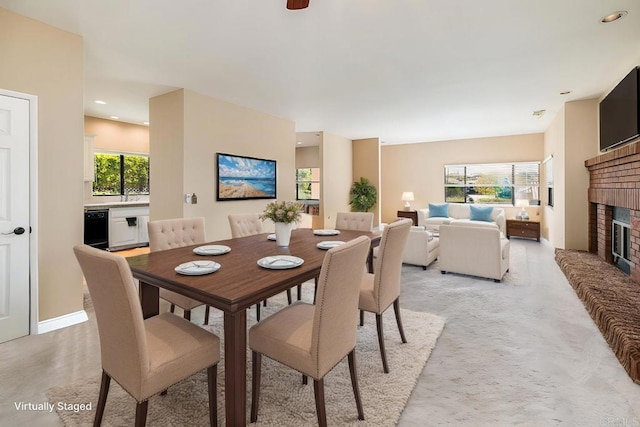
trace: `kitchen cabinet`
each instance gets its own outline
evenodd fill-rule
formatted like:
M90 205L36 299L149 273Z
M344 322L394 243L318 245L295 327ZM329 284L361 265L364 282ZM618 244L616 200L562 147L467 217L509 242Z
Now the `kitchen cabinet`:
M94 176L95 172L94 159L94 135L84 135L84 182L93 182L95 178Z
M109 210L109 249L119 249L129 247L143 246L148 244L148 240L147 225L149 217L149 211L148 207L130 207L125 208L113 208Z

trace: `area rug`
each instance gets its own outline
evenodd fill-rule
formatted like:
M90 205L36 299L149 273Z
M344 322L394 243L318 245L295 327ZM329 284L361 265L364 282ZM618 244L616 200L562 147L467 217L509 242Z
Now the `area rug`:
M384 314L385 341L390 373L383 374L377 339L374 314L365 315L365 325L358 328L356 359L361 393L366 421L358 421L347 362L343 361L324 378L328 425L395 426L434 347L444 327L444 319L433 314L402 310L402 319L408 343L401 343L392 308ZM317 426L312 380L304 386L299 373L263 357L260 405L257 426ZM166 396L154 396L149 403L147 425L178 426L208 426L208 398L205 372L203 371L171 387ZM87 426L93 423L101 375L97 372L95 377L48 390L47 396L66 426ZM104 426L134 425L135 401L116 382L112 381L103 421ZM218 405L219 423L224 426L224 360L218 366ZM287 305L283 294L269 299L268 306L263 308L262 315L266 316ZM212 310L209 329L222 339L222 315L218 310ZM250 404L250 353L247 357L247 403ZM311 285L305 285L303 300L311 300ZM250 325L255 323L255 308L247 311ZM73 404L86 404L91 402L91 410L73 410L81 407Z

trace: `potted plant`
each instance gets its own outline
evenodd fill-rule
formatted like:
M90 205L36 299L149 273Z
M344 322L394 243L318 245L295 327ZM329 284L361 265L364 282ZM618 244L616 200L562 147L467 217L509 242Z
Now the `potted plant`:
M268 204L260 216L261 219L269 219L273 221L275 225L276 243L278 246L287 247L289 244L291 234L292 224L299 221L304 207L303 203L286 201L280 202L276 201Z
M377 203L377 191L375 187L369 183L368 179L361 177L359 181L353 182L350 191L350 199L349 203L353 212L367 212Z

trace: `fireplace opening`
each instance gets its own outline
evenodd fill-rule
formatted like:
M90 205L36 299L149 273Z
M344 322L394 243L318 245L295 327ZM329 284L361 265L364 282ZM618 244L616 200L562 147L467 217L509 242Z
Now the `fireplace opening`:
M612 230L611 237L612 235L611 249L613 257L613 263L625 273L630 275L630 251L631 247L630 242L631 229L630 224L630 210L624 208L614 207L613 211Z

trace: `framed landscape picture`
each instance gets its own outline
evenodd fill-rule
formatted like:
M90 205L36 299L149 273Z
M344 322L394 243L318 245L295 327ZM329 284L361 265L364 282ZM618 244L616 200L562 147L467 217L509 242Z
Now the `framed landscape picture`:
M220 153L216 153L217 177L217 200L220 201L253 199L276 199L276 160L271 160Z

